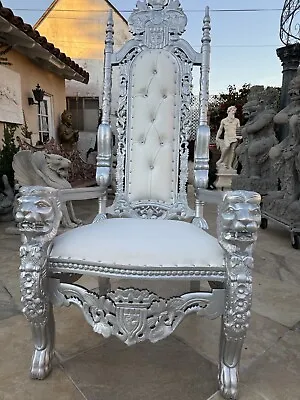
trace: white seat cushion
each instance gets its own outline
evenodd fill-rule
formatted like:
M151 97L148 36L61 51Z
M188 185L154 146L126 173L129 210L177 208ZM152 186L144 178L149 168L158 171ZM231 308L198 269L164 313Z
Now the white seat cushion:
M189 223L171 220L131 219L118 218L104 220L100 222L76 228L56 237L50 256L50 268L64 270L78 270L94 272L102 272L107 275L121 275L158 277L170 275L180 278L192 278L201 275L216 276L220 279L224 277L224 253L216 239L204 231Z

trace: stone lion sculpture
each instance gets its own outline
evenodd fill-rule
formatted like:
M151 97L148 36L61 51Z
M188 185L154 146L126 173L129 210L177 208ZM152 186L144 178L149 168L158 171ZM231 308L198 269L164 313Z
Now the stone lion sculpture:
M15 174L15 178L20 186L45 186L57 189L69 189L72 187L67 178L70 161L60 155L52 154L48 154L43 151L32 152L29 150L19 151L14 157L13 166ZM61 225L67 228L74 228L82 223L75 215L72 203L73 202L69 201L61 204L62 216Z

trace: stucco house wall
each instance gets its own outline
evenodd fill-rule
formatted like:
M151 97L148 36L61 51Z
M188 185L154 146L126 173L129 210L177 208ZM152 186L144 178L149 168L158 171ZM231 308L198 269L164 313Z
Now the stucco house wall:
M39 130L38 121L38 107L36 104L32 105L28 105L28 97L33 97L32 89L34 89L39 82L41 87L50 98L50 102L52 110L53 134L55 138L56 129L60 120L60 116L66 107L65 90L65 79L55 74L40 67L25 56L12 49L7 55L7 59L12 65L3 66L20 74L21 80L21 93L22 107L29 131L35 133L32 137L34 144L38 139L38 134ZM0 121L0 141L2 142L4 123ZM20 130L15 133L20 135Z
M117 11L109 1L103 0L55 0L44 14L34 26L38 30L63 51L65 52L85 69L89 71L90 79L88 85L80 85L80 83L73 81L66 82L66 97L88 97L93 98L98 97L101 102L102 94L103 64L105 33L109 9L112 10L114 22L114 49L117 50L131 37L126 19ZM117 92L118 89L117 74L113 78L113 91ZM118 97L116 92L113 98ZM113 112L116 107L113 103Z

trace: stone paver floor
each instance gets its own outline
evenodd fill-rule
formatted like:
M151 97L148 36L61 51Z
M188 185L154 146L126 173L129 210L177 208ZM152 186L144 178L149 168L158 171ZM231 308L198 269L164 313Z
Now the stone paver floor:
M30 330L28 324L20 311L18 266L19 235L8 234L6 229L13 223L0 223L0 260L1 266L0 289L0 400L81 400L128 400L147 399L174 400L221 400L217 390L217 367L219 331L220 323L219 319L212 321L192 315L186 318L172 336L156 344L143 343L129 348L115 339L105 339L93 332L77 308L63 308L55 310L56 324L56 353L54 370L45 381L33 381L29 379L29 366L32 349ZM294 250L291 246L288 232L279 226L269 223L268 229L260 231L255 253L254 293L251 324L243 351L241 370L240 400L300 400L300 250ZM166 297L185 291L187 283L156 284L151 281L150 289ZM88 222L96 208L96 201L85 201L76 204L77 215ZM212 235L216 233L216 208L208 204L206 215ZM97 285L95 278L84 277L81 281L91 288ZM116 285L121 282L112 282L112 286ZM139 287L146 286L140 283Z

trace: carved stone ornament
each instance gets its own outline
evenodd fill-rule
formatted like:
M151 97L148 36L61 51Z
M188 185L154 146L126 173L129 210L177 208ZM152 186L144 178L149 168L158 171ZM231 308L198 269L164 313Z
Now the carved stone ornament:
M186 16L181 8L178 0L155 0L150 1L137 1L137 7L130 16L128 21L130 29L136 39L143 41L146 46L150 48L162 48L169 44L169 41L173 40L177 40L180 35L184 32L187 22Z
M276 190L277 186L277 178L274 172L269 154L270 149L278 142L275 135L273 120L276 114L276 110L278 98L278 91L272 87L265 88L262 86L253 86L250 91L247 102L243 107L243 114L247 121L245 125L241 127L241 133L243 140L235 150L237 156L242 166L241 174L233 178L232 185L233 189L253 190L259 192L262 196L271 190Z
M299 119L300 103L300 73L298 72L289 85L289 93L290 101L288 105L275 115L274 122L280 126L287 126L288 136L278 144L273 147L269 153L276 176L280 183L280 190L270 191L263 199L263 204L262 208L264 213L268 216L277 220L292 228L299 227L300 223L300 202L299 198L300 172L300 123Z
M59 305L66 305L75 304L81 308L88 323L92 326L94 331L101 334L105 337L113 335L117 337L128 345L132 345L143 341L148 340L154 343L170 335L183 319L186 315L195 312L199 315L205 315L210 318L215 318L222 313L224 294L222 289L217 289L210 293L190 293L167 300L161 298L147 290L131 289L118 289L114 292L110 292L103 296L100 296L77 285L61 284L57 281L52 280L53 290L53 303Z
M73 129L72 124L72 114L69 110L64 110L64 111L61 115L61 121L58 127L57 133L58 139L63 148L66 152L72 152L77 145L77 144L79 137L79 133L78 131Z
M6 175L2 175L1 177L0 175L0 181L2 182L3 186L3 190L0 189L0 222L4 220L11 220L12 218L14 202L15 193L10 184Z
M16 181L22 186L33 185L37 185L57 189L68 189L73 188L67 179L68 175L68 171L71 161L57 154L47 154L46 152L42 151L31 152L30 150L22 150L15 154L13 161L13 167ZM61 203L62 219L62 226L70 229L82 224L82 221L76 218L72 203L71 201Z

